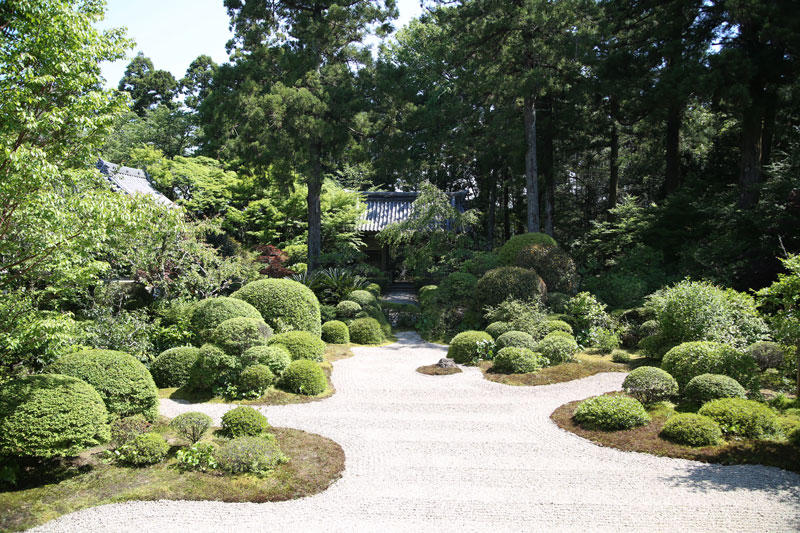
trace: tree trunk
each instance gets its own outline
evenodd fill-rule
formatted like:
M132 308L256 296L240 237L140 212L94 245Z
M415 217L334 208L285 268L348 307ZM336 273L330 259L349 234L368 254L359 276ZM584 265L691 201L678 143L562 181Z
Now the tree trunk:
M771 154L773 143L777 104L777 92L773 89L768 89L765 100L764 115L762 128L761 153L761 158L760 163L762 169L767 167L771 161Z
M536 104L534 96L527 96L524 101L524 117L525 135L527 146L525 161L526 187L527 199L527 232L540 232L538 173L536 133Z
M308 254L307 267L309 271L315 270L319 265L319 259L321 252L321 214L320 199L322 183L321 147L318 143L312 146L311 154L312 162L311 174L308 180L308 192L307 196L308 212Z
M489 172L489 182L488 184L489 190L487 216L487 231L486 235L487 239L487 247L490 252L494 247L495 219L497 196L497 174L495 169L491 169Z
M509 241L511 234L510 217L509 196L509 192L508 175L503 183L503 216L504 232L503 230L504 242Z
M544 232L551 236L554 236L554 207L555 185L554 146L555 127L554 116L554 108L552 100L548 99L546 106L546 118L541 129L543 134L542 139L541 162L542 173L544 177Z
M739 206L744 209L751 209L758 202L758 185L761 181L762 121L763 113L759 96L751 90L751 102L744 108L741 129L741 153L739 183L740 193Z
M619 152L619 134L616 119L612 116L611 120L610 137L609 172L609 182L608 209L610 210L617 206L618 199L619 177L619 164L618 160Z
M674 192L680 187L681 181L680 158L680 132L682 121L682 105L676 102L671 102L668 107L667 112L666 151L666 168L664 186L664 196L668 196Z

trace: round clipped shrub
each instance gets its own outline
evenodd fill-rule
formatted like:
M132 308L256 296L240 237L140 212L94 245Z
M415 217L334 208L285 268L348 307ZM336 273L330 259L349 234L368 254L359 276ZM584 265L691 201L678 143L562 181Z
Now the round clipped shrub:
M767 406L756 401L738 398L725 398L710 401L703 405L697 413L708 417L716 421L724 434L755 439L771 436L779 432L778 418L774 411Z
M724 398L746 398L746 390L734 379L728 376L717 374L706 373L693 377L687 384L684 390L684 397L688 400L696 403L700 405L712 400Z
M518 300L528 300L546 295L546 287L543 281L535 271L518 267L501 267L489 271L481 277L476 286L476 293L477 301L480 307L495 306L510 298Z
M536 351L540 352L551 364L558 364L571 361L579 349L577 342L572 336L562 331L556 331L544 337L536 346Z
M643 366L635 369L628 374L623 382L622 387L624 391L644 404L648 404L666 400L678 393L678 384L672 376L660 368L648 366Z
M437 300L438 296L438 285L426 285L421 287L418 291L418 298L421 306L426 307L432 305Z
M229 319L239 317L247 317L261 320L262 317L258 310L250 304L242 300L228 297L216 297L202 300L198 302L193 306L190 318L190 323L193 329L202 341L208 340L208 335L212 331L221 323Z
M777 343L768 341L762 341L751 344L745 352L753 358L761 371L764 371L771 368L779 368L783 363L785 356L785 352L781 345Z
M198 359L199 353L199 349L191 346L185 346L168 349L162 352L150 365L150 372L157 386L162 388L167 387L180 387L188 383L192 368Z
M370 307L378 306L378 301L375 295L368 291L359 289L353 291L348 294L347 299L348 300L358 303L363 309Z
M239 406L225 413L222 417L221 422L221 426L223 430L228 436L233 438L243 436L257 436L266 432L270 427L265 416L255 409L248 406Z
M697 341L680 344L668 351L662 360L662 368L671 374L682 389L694 377L704 373L721 374L726 375L735 379L747 388L756 386L757 378L757 366L752 357L727 345L706 341Z
M493 339L497 339L501 335L510 331L514 331L513 325L509 322L500 321L496 321L488 325L485 330Z
M549 291L556 291L561 293L572 294L576 292L578 281L577 269L575 263L567 253L556 246L539 244L523 248L516 257L515 264L521 267L535 270L543 279Z
M275 381L275 375L267 365L257 364L246 367L241 373L238 380L238 385L240 390L245 393L256 393L260 394L271 386Z
M331 305L320 305L321 320L323 323L329 321L336 319L336 307Z
M210 337L212 343L223 349L226 353L237 355L241 354L246 350L254 346L264 344L273 333L272 328L263 321L259 319L244 317L236 317L225 321L219 324L213 331Z
M351 322L349 326L349 331L350 341L356 344L381 344L384 340L383 331L379 322L373 318L366 317L356 319Z
M326 346L324 342L319 338L306 331L290 331L272 336L267 342L270 345L280 345L285 347L289 352L293 360L300 359L309 359L315 361L322 361L325 353Z
M111 437L108 422L108 412L101 396L90 385L74 377L52 374L41 374L22 377L5 383L0 388L0 456L27 456L47 458L58 456L73 456L85 448L108 441Z
M479 347L479 343L484 342L490 343L494 341L488 333L480 331L465 331L454 336L450 342L448 350L448 357L452 359L459 364L471 364L475 362L479 359L482 352Z
M641 403L633 398L617 395L604 395L583 400L578 406L573 416L576 422L586 429L596 429L608 431L623 430L645 425L650 422L650 417Z
M348 344L350 341L350 336L348 326L343 322L335 320L333 321L325 322L322 326L322 340L327 343L338 344Z
M495 339L496 351L506 347L514 347L525 348L532 351L536 351L536 342L530 334L520 331L507 331Z
M692 413L680 413L670 417L662 428L661 436L666 439L676 443L695 447L715 445L721 443L722 439L722 432L719 425L716 421L706 416Z
M214 450L213 456L221 470L234 474L247 473L263 474L269 471L286 460L274 438L250 437L244 437L230 439Z
M275 331L281 332L288 329L292 330L307 331L319 337L321 333L321 325L320 304L313 291L301 283L286 278L270 278L251 282L232 294L232 297L243 300L253 305L261 314L264 321Z
M512 265L516 261L519 254L523 249L535 245L557 246L556 241L548 235L543 233L526 233L513 236L504 244L498 249L498 256L501 264L506 265Z
M85 350L63 356L51 365L50 372L69 375L83 380L96 389L103 399L109 412L124 417L142 413L150 422L158 416L158 392L152 377L146 367L134 357L122 352L110 350Z
M381 286L378 284L373 282L368 284L365 289L366 290L373 294L376 298L380 296L381 292Z
M123 463L134 466L145 466L159 463L165 459L169 451L169 445L161 434L152 432L141 434L136 436L131 441L120 448L120 459Z
M616 363L629 363L632 359L630 354L623 350L613 350L611 354L611 360Z
M571 335L573 334L573 330L572 326L568 323L562 320L549 320L545 322L545 329L547 333L551 333L555 331L562 331Z
M529 349L510 346L501 349L495 355L492 370L505 373L527 373L534 372L543 367L546 361L537 353L533 352Z
M200 391L210 391L216 386L220 386L233 380L240 368L239 360L234 356L226 353L217 346L210 344L204 344L200 349L199 355L196 363L192 368L188 384L190 388Z
M313 361L305 359L300 359L292 362L287 368L282 377L281 384L284 388L292 392L311 396L323 393L327 387L327 380L321 367Z
M199 412L187 412L179 415L171 420L169 426L180 435L193 444L201 440L205 433L212 426L212 419L206 414Z
M259 364L266 365L272 372L276 376L281 376L288 365L289 365L292 359L289 350L284 346L279 344L275 344L270 346L256 346L249 349L242 355L242 360L250 364Z
M459 302L464 302L472 299L474 295L477 279L474 275L464 272L453 272L444 278L439 285L439 293L443 301L454 303Z
M362 311L362 307L358 303L349 300L345 300L336 305L336 313L337 317L344 318L354 318L358 313Z
M655 320L647 320L640 325L638 329L638 333L641 338L647 338L645 337L655 336L659 334L659 323Z

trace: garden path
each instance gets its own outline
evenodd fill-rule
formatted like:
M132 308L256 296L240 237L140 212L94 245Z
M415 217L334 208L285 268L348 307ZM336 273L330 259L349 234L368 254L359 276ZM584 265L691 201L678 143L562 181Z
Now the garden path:
M303 499L266 504L174 501L132 502L96 507L66 515L39 528L43 531L375 531L490 531L550 530L633 531L795 531L800 529L800 476L771 467L712 465L603 448L558 428L548 416L565 402L620 388L624 374L606 373L571 382L541 387L512 387L486 381L476 368L466 368L464 373L447 376L427 376L415 372L416 367L435 362L445 354L445 347L424 343L415 333L400 333L398 342L389 346L354 348L355 357L334 363L333 380L338 393L321 402L261 408L273 425L299 428L329 437L341 444L347 456L344 476L325 492ZM161 412L168 416L199 409L218 419L230 406L222 404L186 405L162 399Z

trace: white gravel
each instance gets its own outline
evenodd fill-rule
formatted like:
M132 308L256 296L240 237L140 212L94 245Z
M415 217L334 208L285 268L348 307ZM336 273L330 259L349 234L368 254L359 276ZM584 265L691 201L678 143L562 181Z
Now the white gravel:
M619 388L624 374L607 373L568 383L537 387L512 387L485 381L477 369L467 367L464 373L447 376L425 376L414 371L419 366L435 362L446 353L444 347L423 343L416 334L406 333L397 344L376 348L354 348L355 357L335 362L333 378L338 393L322 402L262 408L273 425L299 428L330 437L342 445L346 454L346 469L341 480L321 494L304 499L266 504L174 501L133 502L95 507L64 516L42 526L39 531L305 531L517 531L521 530L646 531L797 531L800 527L800 476L774 467L712 465L603 448L558 428L548 417L554 409L567 402ZM162 399L161 412L168 416L201 409L216 419L233 406L218 404L188 405Z

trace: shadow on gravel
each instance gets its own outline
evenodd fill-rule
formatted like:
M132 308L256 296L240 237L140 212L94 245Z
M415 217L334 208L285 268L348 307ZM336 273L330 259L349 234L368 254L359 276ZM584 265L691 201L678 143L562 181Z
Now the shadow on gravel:
M794 502L798 504L798 514L794 519L800 531L800 478L795 474L781 470L775 467L768 467L757 465L725 465L703 464L689 467L687 474L666 477L666 481L676 486L683 487L702 492L725 490L745 490L753 492L760 492L768 494L770 498L779 501Z

